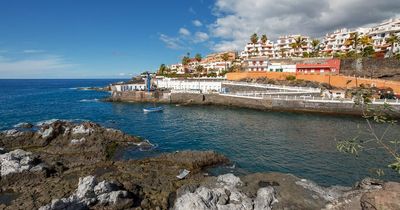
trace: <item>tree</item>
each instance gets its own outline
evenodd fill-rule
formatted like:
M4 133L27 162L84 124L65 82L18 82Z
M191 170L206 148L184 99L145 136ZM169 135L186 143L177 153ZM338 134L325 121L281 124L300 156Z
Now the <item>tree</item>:
M255 34L251 35L250 40L253 45L254 49L255 47L255 46L258 42L259 39L257 33L253 33ZM252 52L255 52L256 48L255 50Z
M391 162L386 166L400 174L400 155L398 147L400 146L400 140L395 137L395 133L391 134L390 128L399 123L391 117L395 110L389 105L387 104L372 106L372 95L377 93L373 89L364 86L360 86L351 92L351 93L356 105L359 106L362 111L362 115L366 123L365 130L360 128L358 135L349 139L339 140L336 144L338 151L358 156L360 152L366 151L377 150L382 151L391 158ZM384 175L384 170L382 169L376 169L377 175ZM378 158L383 159L381 154L380 154Z
M311 45L313 50L313 56L314 56L318 57L320 48L320 40L316 39L314 39L311 41Z
M158 71L158 74L163 75L166 73L167 73L167 68L165 64L161 64Z
M368 46L363 49L362 56L365 57L370 57L374 55L375 54L375 50L374 50L373 46L369 45L371 46Z
M279 49L281 50L279 50L281 54L281 56L282 58L286 56L285 55L286 49L282 48Z
M350 37L345 41L345 45L348 46L352 46L355 51L357 52L358 50L358 46L360 45L361 39L358 33L359 32L352 32L354 33L350 33Z
M201 54L197 53L195 56L195 60L199 62L203 59L202 58Z
M362 53L366 47L371 46L373 42L372 43L372 39L368 36L366 35L360 38L360 40L361 49Z
M262 44L266 44L268 40L267 36L264 34L263 36L262 34L261 40Z
M230 58L229 53L226 53L222 54L221 58L225 63L225 72L227 69L227 62L229 59Z
M298 56L299 52L298 48L299 49L303 47L303 46L307 44L302 36L299 36L295 38L293 43L290 44L290 48L291 46L294 50L296 55Z
M389 38L386 39L386 43L389 44L391 49L390 50L390 57L393 57L394 53L394 46L396 43L400 43L400 36L396 35L392 33Z

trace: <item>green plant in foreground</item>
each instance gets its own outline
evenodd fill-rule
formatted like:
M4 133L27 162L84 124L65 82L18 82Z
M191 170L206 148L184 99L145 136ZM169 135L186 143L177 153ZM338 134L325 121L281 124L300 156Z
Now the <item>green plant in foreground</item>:
M393 160L387 167L390 168L400 174L400 156L399 151L400 139L395 139L387 138L391 128L397 124L397 121L391 118L391 114L396 111L389 105L385 103L379 106L373 106L371 102L371 98L373 94L372 90L367 88L361 87L352 92L353 97L355 101L355 105L361 108L363 117L366 122L366 129L364 133L359 125L358 127L359 135L355 137L338 141L336 146L338 151L357 156L362 152L373 150L381 150ZM376 169L376 174L381 177L384 173L384 170L380 169ZM367 137L361 136L360 134L366 134Z

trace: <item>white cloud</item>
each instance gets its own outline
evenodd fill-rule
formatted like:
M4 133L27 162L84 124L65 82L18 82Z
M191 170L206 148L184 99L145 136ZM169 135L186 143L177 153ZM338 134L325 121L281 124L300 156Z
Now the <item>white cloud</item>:
M42 77L46 78L48 76L54 76L61 72L65 70L66 71L78 65L67 62L63 57L57 56L46 56L46 57L35 59L28 58L24 59L13 59L2 57L0 60L0 77L5 78L33 77Z
M212 37L222 40L214 45L212 49L217 51L234 49L241 50L248 40L250 35L255 32L262 34L266 33L269 38L274 39L281 35L288 34L303 34L315 37L321 37L326 33L344 27L351 28L379 22L392 17L399 15L400 7L400 3L396 0L364 1L366 0L304 0L300 1L286 0L216 0L213 11L217 18L216 21L209 26Z
M193 19L192 24L197 27L201 27L203 25L201 21L199 20L194 20Z
M191 34L191 33L188 29L184 28L180 28L179 30L179 34L183 36L190 36Z
M208 40L209 38L208 34L203 32L196 32L194 37L193 40L194 43L198 43L203 42Z
M161 34L159 38L162 42L164 42L167 48L178 50L176 49L184 49L183 43L182 42L179 37L171 37L164 34Z
M31 49L30 49L23 50L23 53L29 53L27 54L34 53L42 53L46 52L43 50Z

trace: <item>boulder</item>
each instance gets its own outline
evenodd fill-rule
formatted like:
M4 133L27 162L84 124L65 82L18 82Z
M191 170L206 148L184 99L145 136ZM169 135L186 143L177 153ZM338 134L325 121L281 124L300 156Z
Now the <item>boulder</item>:
M242 183L239 177L237 177L234 175L230 173L227 174L218 176L217 181L218 182L223 185L225 186L229 186L234 187L242 185Z
M129 197L129 193L126 191L121 190L117 191L114 191L106 193L104 193L98 196L97 198L100 205L106 205L104 206L113 205L124 206L131 205L133 204L133 200L130 198Z
M99 183L94 187L94 191L96 196L106 193L110 193L110 192L119 190L120 188L117 184L112 182L103 181Z
M271 210L271 207L274 202L278 202L277 201L275 197L275 192L274 188L270 187L266 187L264 188L260 188L257 192L257 196L255 200L254 201L254 210Z
M218 177L215 185L216 187L211 188L203 186L198 187L193 193L188 190L182 195L178 197L173 208L177 210L191 209L196 210L251 210L256 209L258 210L271 209L272 204L276 201L274 194L276 193L272 187L262 188L259 190L257 198L254 201L238 188L242 183L239 177L237 177L232 174L226 174Z
M70 142L71 145L77 145L81 144L86 141L86 138L82 137L84 138L78 139L72 139Z
M15 137L19 136L23 134L24 133L16 129L11 129L9 130L3 131L2 133L7 137Z
M19 123L13 126L16 128L31 128L35 125L33 125L29 123L21 122L23 123Z
M32 153L19 149L12 151L11 152L0 155L0 164L1 168L0 172L1 176L5 176L9 174L15 173L19 173L25 171L30 170L35 164L37 162L35 157L33 157Z
M77 190L75 194L79 199L91 198L95 197L95 194L94 189L97 183L97 182L94 176L86 176L88 177L80 178L79 177L79 181Z
M72 130L72 134L76 135L77 134L83 134L88 135L94 132L94 129L89 127L87 128L84 124L80 124L82 125L79 125L73 128Z
M52 200L52 201L50 204L40 207L39 210L84 210L89 209L87 205L80 200L75 196L71 196L67 198L56 199Z
M372 210L379 209L392 210L396 210L400 209L400 183L392 182L388 182L383 185L383 189L379 190L374 190L366 193L361 197L360 202L361 206L363 210Z
M38 133L43 139L47 139L52 137L54 133L54 128L50 126L51 127L45 128L43 128L38 131Z

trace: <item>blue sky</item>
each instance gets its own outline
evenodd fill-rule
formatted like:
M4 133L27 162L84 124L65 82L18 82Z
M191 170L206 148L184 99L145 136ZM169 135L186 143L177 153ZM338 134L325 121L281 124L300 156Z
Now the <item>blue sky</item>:
M352 28L377 23L389 18L399 17L400 5L397 0L366 1L362 0L303 0L299 1L285 0L126 0L0 0L0 78L126 78L147 70L156 70L161 63L170 64L179 62L181 57L189 51L192 55L199 53L203 55L216 51L241 50L252 33L265 34L274 41L278 36L288 34L304 34L316 39L339 28Z
M162 63L173 63L178 61L180 56L190 51L205 54L210 51L205 43L187 44L183 47L171 49L161 40L161 36L175 37L179 35L179 29L184 28L193 32L205 30L206 23L212 21L210 6L206 1L190 1L180 0L157 1L153 0L141 1L71 1L37 0L33 1L7 0L0 0L0 66L1 78L73 78L122 77L148 70L156 69ZM192 23L196 20L197 27Z

